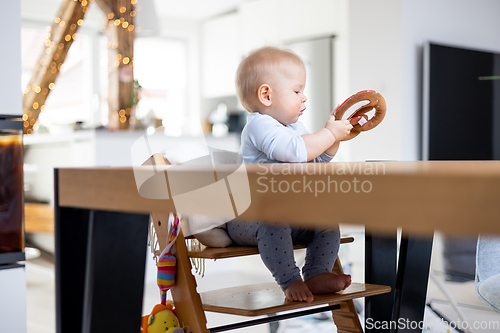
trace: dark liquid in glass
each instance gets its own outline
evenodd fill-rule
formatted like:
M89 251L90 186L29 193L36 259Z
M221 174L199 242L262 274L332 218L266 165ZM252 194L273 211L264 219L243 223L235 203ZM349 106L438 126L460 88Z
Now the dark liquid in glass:
M6 135L5 131L0 131L0 253L18 252L23 251L24 246L23 213L23 173L22 144L20 135Z

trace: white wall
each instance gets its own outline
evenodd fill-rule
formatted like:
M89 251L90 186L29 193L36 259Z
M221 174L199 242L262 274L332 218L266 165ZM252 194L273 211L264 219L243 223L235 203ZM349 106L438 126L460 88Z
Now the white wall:
M0 111L0 115L22 115L22 99L21 76L21 45L20 41L21 35L21 21L20 2L16 1L8 1L1 4L7 7L3 9L8 13L0 20L0 31L7 32L2 34L2 52L0 52L0 71L2 74L0 81Z
M420 48L427 41L461 47L500 52L500 1L496 0L422 0L418 1L404 0L401 3L401 31L403 36L401 57L402 61L402 90L404 101L401 110L401 115L403 130L400 137L404 148L401 159L408 160L418 159L420 151L420 126L421 84L420 72L421 68Z
M403 131L401 125L401 35L400 0L349 0L348 5L348 27L346 32L347 36L338 36L347 39L344 43L348 46L342 52L348 71L347 89L344 94L335 96L338 104L355 92L368 89L378 91L385 97L387 105L387 115L381 124L370 132L362 133L354 139L341 144L343 151L347 150L349 160L355 161L376 160L397 160L401 158L402 144L400 139Z
M373 89L379 91L387 100L387 114L380 126L368 133L363 133L354 140L344 143L342 149L348 152L348 160L363 161L368 159L417 160L420 156L420 141L422 46L428 41L470 48L480 49L500 52L500 1L494 0L424 0L420 1L406 0L349 0L348 5L348 28L346 32L338 35L339 40L343 38L345 45L341 51L342 60L338 58L337 66L348 69L346 84L350 93L365 89Z

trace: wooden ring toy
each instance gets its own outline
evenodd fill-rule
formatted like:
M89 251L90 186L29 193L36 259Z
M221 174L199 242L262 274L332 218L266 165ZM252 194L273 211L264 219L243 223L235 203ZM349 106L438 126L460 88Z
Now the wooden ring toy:
M384 119L386 111L386 104L385 100L381 94L372 90L364 90L366 91L361 91L353 95L347 99L334 110L335 120L341 120L345 112L351 107L357 103L363 101L369 101L369 103L360 107L346 118L349 120L353 127L350 132L342 141L347 141L357 136L363 131L367 131L372 129L375 127ZM366 114L373 109L375 110L375 114L370 120ZM365 119L362 122L361 119Z

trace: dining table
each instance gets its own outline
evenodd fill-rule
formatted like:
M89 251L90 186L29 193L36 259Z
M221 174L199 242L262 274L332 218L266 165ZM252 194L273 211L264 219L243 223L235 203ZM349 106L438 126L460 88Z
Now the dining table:
M393 289L390 293L367 298L365 302L365 332L417 332L423 322L434 231L453 237L475 237L479 234L500 234L500 161L369 161L365 162L299 163L220 165L203 165L61 168L54 169L55 210L56 332L136 332L140 324L150 212L208 215L225 222L235 218L242 221L258 220L307 228L326 228L342 224L365 226L365 283L388 285Z

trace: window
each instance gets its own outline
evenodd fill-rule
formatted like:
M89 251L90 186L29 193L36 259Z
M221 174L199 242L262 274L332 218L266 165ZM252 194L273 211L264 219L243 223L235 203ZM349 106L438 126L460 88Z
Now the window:
M135 39L134 48L134 74L142 88L141 98L136 111L136 118L143 119L153 116L157 119L161 119L167 135L181 135L184 119L188 113L187 106L187 49L185 41L181 40L152 37L144 37Z
M78 121L89 122L91 114L89 111L90 107L89 95L91 76L90 71L84 69L90 65L91 61L89 54L90 49L88 36L80 34L76 40L72 43L54 86L47 98L43 112L41 113L34 129L36 130L38 126L51 127L55 125L72 125ZM23 91L28 85L34 70L39 65L38 61L45 48L44 44L47 33L44 29L23 28L21 33L22 77L21 83Z

